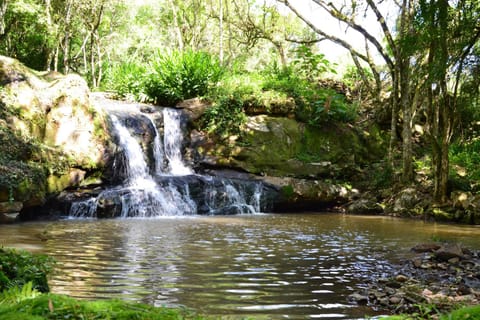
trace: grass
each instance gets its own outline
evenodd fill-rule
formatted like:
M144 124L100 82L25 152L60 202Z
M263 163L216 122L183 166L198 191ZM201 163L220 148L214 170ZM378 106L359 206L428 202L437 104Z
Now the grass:
M108 300L88 301L78 300L62 295L52 294L48 293L31 299L24 300L16 304L0 304L0 319L58 320L63 319L78 320L108 319L123 320L154 320L158 319L167 320L190 319L196 319L200 320L204 318L186 309L176 308L155 307L144 304L127 302L118 300Z
M397 315L386 317L380 318L383 320L414 320L429 319L452 320L480 320L480 305L475 306L463 307L446 314L433 317L432 315L427 316L418 314L410 315Z

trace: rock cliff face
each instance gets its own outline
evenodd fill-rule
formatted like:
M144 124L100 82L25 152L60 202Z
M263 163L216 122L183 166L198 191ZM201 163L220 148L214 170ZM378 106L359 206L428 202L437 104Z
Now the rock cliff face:
M351 181L356 179L363 165L382 157L385 151L379 134L373 126L368 132L343 124L327 124L323 127L311 127L287 115L281 117L273 115L264 109L265 114L259 114L259 109L252 113L247 112L248 118L239 135L222 138L199 131L193 130L190 136L192 152L195 156L195 163L203 170L207 169L217 170L225 168L248 173L258 179L277 187L280 197L275 200L274 211L319 210L347 202L356 192L337 181ZM201 107L201 101L182 103L178 107L183 108L187 114L196 114L191 120L193 127L198 127L198 121L202 119L198 111L207 109L208 105Z
M91 177L101 178L103 170L109 160L108 142L109 138L106 119L100 110L94 108L90 102L88 85L82 78L76 75L65 76L39 73L25 67L14 59L0 56L0 202L22 201L24 210L44 204L48 196L69 187L87 183Z

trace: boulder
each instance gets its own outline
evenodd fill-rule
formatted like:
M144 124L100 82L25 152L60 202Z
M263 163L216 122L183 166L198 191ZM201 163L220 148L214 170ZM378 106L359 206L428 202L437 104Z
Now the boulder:
M0 56L0 80L2 87L0 94L0 201L6 201L10 196L23 203L25 209L34 206L43 205L50 194L59 192L66 188L78 185L91 175L101 176L103 169L110 160L110 138L107 131L107 122L102 110L95 108L90 101L90 91L84 79L74 74L64 76L59 74L54 77L29 69L16 60L8 57Z
M309 126L294 119L283 117L274 117L266 115L249 116L247 122L243 127L240 135L223 139L196 131L191 134L192 147L197 155L196 160L202 166L227 167L254 174L280 177L284 176L305 179L318 179L355 176L358 166L373 158L379 157L381 153L372 150L364 134L350 127L331 124L321 128Z
M462 259L464 256L463 251L460 245L456 243L449 243L445 244L437 250L435 252L435 258L440 261L449 261L450 259L457 258Z

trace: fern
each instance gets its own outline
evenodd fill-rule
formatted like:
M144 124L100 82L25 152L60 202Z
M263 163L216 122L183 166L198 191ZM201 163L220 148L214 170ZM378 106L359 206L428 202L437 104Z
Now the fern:
M21 287L17 286L13 286L9 288L4 290L0 295L0 304L15 304L20 302L24 300L35 298L41 294L40 292L33 288L33 282L29 281Z

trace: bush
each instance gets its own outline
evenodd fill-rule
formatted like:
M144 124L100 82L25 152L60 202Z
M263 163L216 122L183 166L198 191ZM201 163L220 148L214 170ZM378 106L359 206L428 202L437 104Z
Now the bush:
M145 92L145 85L144 81L147 70L145 66L137 62L123 62L118 65L110 67L105 81L104 87L114 91L118 98L124 99L132 101L144 102L148 100L148 98Z
M223 137L240 133L242 125L246 123L247 118L243 108L244 100L236 94L228 97L226 96L221 97L211 108L207 109L202 118L202 126L207 132L216 134Z
M264 90L274 90L284 92L294 99L297 107L296 116L298 120L302 121L314 126L319 126L328 121L333 120L343 122L349 122L355 120L357 113L357 106L353 104L347 103L345 96L336 92L335 90L322 88L315 82L309 81L305 78L297 76L293 68L285 68L281 69L275 68L271 68L264 84Z
M453 143L450 147L449 154L452 171L451 176L456 182L463 181L461 190L470 189L475 186L472 184L480 182L480 139L472 139L471 141L467 141L463 143ZM470 187L466 189L467 180L471 183Z
M26 251L10 249L0 248L0 292L2 291L16 286L21 287L30 282L32 283L32 288L41 292L48 292L49 288L47 280L47 275L52 271L53 259L43 255L34 255Z
M208 53L189 50L184 52L175 51L170 54L160 54L152 61L150 71L147 77L146 84L146 92L153 103L166 105L172 105L182 100L191 98L204 96L217 85L223 73L223 69L217 59Z

